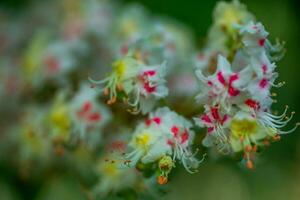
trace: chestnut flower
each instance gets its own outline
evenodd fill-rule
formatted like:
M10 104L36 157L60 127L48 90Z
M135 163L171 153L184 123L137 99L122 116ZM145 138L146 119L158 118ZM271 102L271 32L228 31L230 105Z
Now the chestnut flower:
M71 101L70 106L70 113L72 121L73 133L77 136L82 139L86 139L91 136L90 141L94 143L101 139L101 129L107 124L111 117L110 111L102 104L98 102L97 97L98 93L87 85L83 84L78 92Z
M158 65L149 66L129 56L126 56L113 63L112 67L113 69L112 73L108 77L103 80L99 81L90 80L93 84L97 84L104 85L104 95L109 96L108 105L115 103L118 97L123 93L123 101L133 108L128 111L135 113L142 111L142 113L146 113L150 111L153 107L156 100L163 98L168 95L168 89L165 84L166 82L164 78L166 71L166 65L165 63Z
M126 154L126 164L130 166L135 166L139 162L146 164L151 163L168 161L168 171L161 171L161 174L166 178L171 169L175 166L175 161L177 160L183 164L187 171L192 173L198 166L201 161L197 160L195 157L195 153L192 153L191 146L193 144L194 132L191 130L192 124L184 118L180 116L166 107L157 110L149 115L149 118L145 122L138 125L129 144L132 150L129 154Z

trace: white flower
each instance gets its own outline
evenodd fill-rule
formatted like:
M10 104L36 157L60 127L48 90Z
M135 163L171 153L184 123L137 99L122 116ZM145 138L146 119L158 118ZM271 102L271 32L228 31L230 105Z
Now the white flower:
M91 88L87 85L83 84L80 89L76 95L71 101L70 109L72 122L74 129L75 134L79 134L79 138L83 139L89 136L93 135L97 138L93 138L92 140L96 140L99 135L100 138L100 132L102 127L107 124L111 117L109 110L103 105L97 101L97 92Z
M70 50L66 42L60 41L59 42L49 45L45 51L43 55L43 61L42 65L44 66L43 68L43 72L46 78L56 77L58 76L65 75L73 69L75 64L75 59L72 55Z
M230 33L230 32L234 31L234 25L247 23L248 22L254 19L254 16L247 10L246 6L242 4L237 0L234 0L230 2L225 2L223 1L218 3L214 11L214 25Z
M135 59L128 56L125 57L113 63L113 72L108 77L101 81L95 81L91 80L92 83L97 84L105 84L104 94L110 97L110 100L106 103L110 104L114 103L117 99L119 92L124 92L126 96L122 99L127 103L133 108L131 111L137 114L141 109L144 114L148 112L154 107L155 100L160 99L168 95L168 90L165 83L164 77L166 73L166 67L165 63L158 65L149 66L142 63Z
M173 160L175 164L175 160L179 160L183 164L187 171L192 172L192 170L197 168L199 163L202 162L197 160L191 150L191 146L193 142L194 133L191 129L192 124L188 121L174 112L170 111L168 108L164 107L157 110L153 113L150 114L148 119L142 124L138 126L129 145L133 150L132 152L127 155L127 157L130 161L130 165L136 165L137 162L150 163L157 162L165 156L170 156Z
M218 58L217 69L214 74L207 77L204 76L201 70L197 70L196 73L197 76L201 82L202 91L196 98L197 101L202 103L211 102L212 105L219 105L223 107L227 110L231 110L231 104L238 103L244 99L241 93L245 88L252 77L251 68L247 67L242 70L238 72L232 71L230 63L223 56L219 55Z
M265 50L266 45L267 37L269 34L261 23L256 23L256 24L252 21L250 22L244 26L241 26L240 30L240 34L242 37L242 42L244 46L244 48L247 52L252 54L259 53L260 53Z
M93 191L93 195L96 197L104 197L111 193L113 194L125 189L134 187L135 185L139 183L141 177L137 170L130 168L121 168L120 166L123 161L121 158L121 153L120 149L111 149L110 153L106 153L97 163L96 167L96 171L100 177L99 182L94 186Z
M207 135L203 141L203 145L210 147L215 145L220 152L234 154L240 152L244 152L244 159L248 168L253 168L253 156L259 148L279 139L281 134L286 134L295 130L299 124L290 130L282 130L292 118L293 112L288 118L285 111L282 115L278 116L271 114L270 108L273 102L271 91L271 86L280 87L284 83L275 84L274 82L278 75L275 71L276 66L272 53L280 50L279 46L272 46L267 39L268 34L261 23L250 22L245 25L238 25L242 46L234 52L232 64L229 63L227 59L220 55L218 57L216 73L208 76L203 75L207 72L208 61L203 62L203 66L197 68L196 74L201 81L202 91L196 98L200 103L204 104L205 110L204 114L194 120L198 126L207 128Z
M223 111L217 106L211 106L205 105L205 111L203 115L202 115L198 118L194 118L194 119L196 123L199 127L205 127L207 128L207 132L206 136L203 141L203 145L207 147L211 147L215 145L217 146L217 148L220 152L227 153L230 151L228 145L228 141L229 133L227 130L229 123L231 119L231 116Z

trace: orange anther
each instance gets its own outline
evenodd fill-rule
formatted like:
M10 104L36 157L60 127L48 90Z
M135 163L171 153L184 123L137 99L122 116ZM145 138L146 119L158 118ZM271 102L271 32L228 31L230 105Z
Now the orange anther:
M269 140L264 140L263 143L265 146L269 146L270 144Z
M246 153L247 152L251 152L252 150L252 146L251 145L247 145L245 148Z
M109 89L107 88L105 88L103 92L104 96L107 96L109 93Z
M158 184L163 185L167 184L168 180L168 178L164 176L161 176L161 175L157 177L157 180Z
M253 152L256 152L258 148L257 145L254 145L252 149Z
M281 137L278 133L277 135L275 135L273 139L276 141L278 141L282 138Z
M117 89L118 91L122 91L123 90L123 86L121 84L117 84Z
M248 160L246 164L246 167L249 169L253 169L254 167L253 162L250 160Z

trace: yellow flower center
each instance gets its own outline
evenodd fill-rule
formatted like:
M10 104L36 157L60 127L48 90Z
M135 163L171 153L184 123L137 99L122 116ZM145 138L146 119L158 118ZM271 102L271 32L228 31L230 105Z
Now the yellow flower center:
M137 32L138 27L136 22L133 20L128 20L125 22L124 23L122 27L122 35L123 33L125 37L128 37L134 33Z
M118 77L119 78L120 78L125 74L126 66L124 61L123 60L119 60L113 63L113 68Z
M115 164L109 163L105 163L102 170L103 170L103 173L108 176L117 176L119 174L119 170Z
M61 106L56 106L53 110L50 115L50 121L53 125L55 128L59 129L60 133L64 135L67 135L69 132L70 123L70 119L68 117L67 111L68 113L68 111L66 106L60 105Z
M256 121L254 120L243 119L241 120L234 120L232 121L230 126L232 135L237 138L241 137L242 136L247 136L253 134L255 134L257 131L258 125Z
M137 146L138 144L138 146L143 148L147 148L148 143L149 145L150 138L150 134L146 132L141 134L137 136L136 135L135 142Z
M239 23L240 19L240 17L238 11L232 8L229 8L225 10L223 16L220 21L220 23L228 28L229 28L235 23Z

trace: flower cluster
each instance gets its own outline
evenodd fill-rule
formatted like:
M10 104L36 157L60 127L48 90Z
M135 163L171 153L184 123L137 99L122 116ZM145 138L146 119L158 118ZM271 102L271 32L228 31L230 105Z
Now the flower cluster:
M166 107L157 110L149 115L148 119L144 122L138 125L129 144L129 146L133 149L130 153L126 155L127 160L124 163L130 166L135 166L139 162L145 164L159 162L160 175L157 180L161 184L165 184L169 173L175 165L175 161L178 160L183 164L187 171L191 172L196 169L201 161L198 161L195 157L195 153L192 153L191 149L194 137L194 132L191 130L192 124L181 116L170 110Z
M288 132L282 129L292 118L294 112L287 116L287 108L281 116L272 115L271 106L273 102L271 90L272 86L279 87L284 83L275 83L278 74L275 70L277 57L271 56L276 52L278 53L283 48L279 45L272 46L270 42L267 38L268 34L261 23L252 21L245 22L246 13L240 14L240 11L231 10L233 16L240 18L240 20L231 18L225 23L226 18L222 18L221 21L215 20L217 27L220 23L227 26L226 30L231 30L229 34L234 31L238 34L233 42L238 44L236 49L232 50L234 52L225 52L218 55L216 61L216 67L212 70L210 62L202 62L202 66L196 70L196 74L200 81L201 87L201 93L195 98L198 102L204 105L205 109L204 114L194 120L201 127L207 127L207 134L203 142L204 146L217 146L218 151L231 154L240 152L244 152L244 158L248 168L253 168L253 156L258 149L266 145L271 141L276 141L280 139L280 135L289 133L295 130L298 124ZM225 5L233 9L237 6L237 2Z
M218 151L235 157L242 155L242 159L248 168L254 168L254 155L273 141L278 141L282 135L293 132L299 124L289 130L285 127L292 119L294 112L288 115L288 107L279 115L275 115L272 106L276 95L272 91L272 87L281 87L284 83L277 83L277 62L284 54L283 43L272 44L268 38L269 34L261 23L237 0L218 3L213 14L213 24L208 33L207 42L201 50L197 50L196 43L190 30L178 22L162 17L155 17L144 8L135 4L124 6L115 2L103 0L63 0L44 3L50 8L42 11L33 7L19 20L13 19L9 28L4 20L0 20L0 38L0 122L1 126L0 155L17 154L12 158L5 158L12 167L18 169L21 177L12 180L21 180L33 176L46 176L26 180L46 180L48 172L60 174L71 174L89 199L116 199L128 195L131 200L133 195L141 199L158 199L156 189L162 190L171 178L171 173L180 164L190 173L197 172L203 157L201 142L206 147L215 147ZM205 128L207 132L203 140L201 130ZM43 3L35 2L38 6Z

